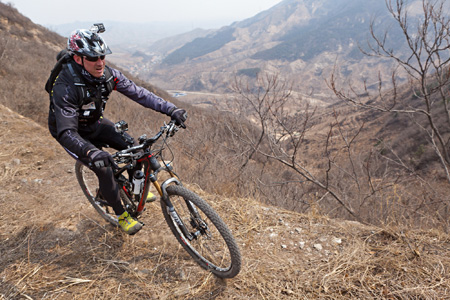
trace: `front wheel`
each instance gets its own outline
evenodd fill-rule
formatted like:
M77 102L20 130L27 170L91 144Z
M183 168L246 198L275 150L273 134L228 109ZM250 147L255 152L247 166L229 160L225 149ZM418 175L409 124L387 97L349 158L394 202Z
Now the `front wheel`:
M236 276L240 272L241 264L241 257L239 249L231 232L223 221L215 211L202 198L182 186L176 185L167 186L167 191L172 208L163 200L161 200L161 205L164 216L172 232L183 247L194 259L200 266L221 278L231 278Z

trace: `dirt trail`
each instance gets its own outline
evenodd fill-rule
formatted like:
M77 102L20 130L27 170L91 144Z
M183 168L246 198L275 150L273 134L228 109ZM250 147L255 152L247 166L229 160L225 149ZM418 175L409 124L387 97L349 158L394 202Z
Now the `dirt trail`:
M336 221L311 214L304 215L262 205L251 199L223 198L205 193L194 186L189 186L216 208L233 230L243 255L243 270L235 279L221 281L198 267L178 245L165 224L157 201L150 205L143 221L147 224L138 235L130 237L104 222L85 199L77 184L73 170L73 161L50 136L46 129L0 105L0 177L2 184L0 191L0 299L132 299L321 299L414 298L443 299L449 297L450 237L440 232L412 232L407 235L384 229L365 226L355 222Z

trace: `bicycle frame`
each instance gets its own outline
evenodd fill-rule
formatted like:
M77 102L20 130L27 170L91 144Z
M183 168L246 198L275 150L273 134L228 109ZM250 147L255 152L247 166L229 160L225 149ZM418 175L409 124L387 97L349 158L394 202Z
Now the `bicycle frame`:
M114 175L121 188L130 199L133 199L133 196L124 184L124 180L120 178L124 172L133 168L136 163L143 165L144 179L144 185L142 193L141 193L136 212L139 216L143 212L151 183L155 187L160 196L164 199L167 195L164 188L170 183L181 184L181 183L174 172L172 166L168 164L161 166L154 154L146 151L142 156L128 163L124 166L116 170ZM161 185L158 181L158 173L162 171L166 172L171 176ZM122 153L118 152L116 156L124 156L123 150ZM129 152L136 151L135 147L129 149Z
M188 240L192 240L200 233L198 232L193 234L188 231L175 210L169 198L166 188L171 184L182 185L181 182L170 164L163 161L163 166L158 162L157 157L161 155L163 148L157 151L152 153L150 149L151 144L152 144L162 136L163 130L162 128L161 131L154 137L148 140L148 146L144 141L141 145L129 148L115 153L113 156L119 160L122 158L130 157L131 161L121 168L117 167L114 175L120 187L125 193L129 199L133 200L133 196L127 188L125 184L126 180L122 180L121 177L124 172L133 168L133 166L138 164L143 166L144 178L144 185L135 213L135 217L139 216L144 212L147 198L150 188L151 183L157 191L166 205L170 214L177 224L179 228L188 239ZM196 209L189 201L186 201L189 210L194 219L195 220L200 218ZM158 174L162 171L167 172L170 177L160 184L158 180ZM144 149L143 153L135 158L133 154L141 150Z

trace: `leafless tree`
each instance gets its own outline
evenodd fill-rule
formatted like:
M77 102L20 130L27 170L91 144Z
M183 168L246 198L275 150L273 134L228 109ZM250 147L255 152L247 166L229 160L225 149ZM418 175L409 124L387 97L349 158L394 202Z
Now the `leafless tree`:
M361 221L368 218L360 216L376 194L393 186L397 180L385 180L391 173L391 169L387 165L381 169L379 163L371 164L377 156L377 152L362 155L357 153L354 145L364 124L346 129L343 120L336 111L327 115L312 108L307 102L297 98L292 91L290 84L282 80L276 75L262 74L253 82L244 82L236 78L233 88L236 93L236 103L238 107L231 108L235 113L244 114L246 118L252 120L257 130L249 133L248 127L242 127L239 122L228 121L227 127L240 142L241 148L240 153L247 158L242 162L241 168L245 168L251 161L263 157L279 164L274 166L279 170L289 170L297 175L297 184L312 184L315 188L311 190L315 196L312 205L320 205L329 211L334 211L337 206L344 209L349 216ZM316 124L329 124L316 129ZM373 172L378 172L376 181ZM266 178L265 185L270 185Z
M386 92L385 83L380 75L378 90L374 95L365 85L363 91L352 86L345 88L340 87L337 70L333 73L328 83L333 92L341 99L362 108L384 112L405 114L426 134L427 142L433 149L439 160L448 182L450 182L449 130L450 126L449 85L450 76L449 72L450 52L450 21L445 0L421 0L421 14L412 16L409 11L409 3L405 0L385 0L390 15L400 30L403 41L395 40L396 43L404 42L405 46L400 48L390 42L388 36L392 33L393 28L385 30L383 34L376 34L375 19L370 24L370 39L368 43L368 50L363 50L364 54L394 61L398 67L391 75L389 82L390 91ZM404 94L400 92L405 85L400 84L397 79L398 71L406 74L409 89L413 92L414 97L404 100Z

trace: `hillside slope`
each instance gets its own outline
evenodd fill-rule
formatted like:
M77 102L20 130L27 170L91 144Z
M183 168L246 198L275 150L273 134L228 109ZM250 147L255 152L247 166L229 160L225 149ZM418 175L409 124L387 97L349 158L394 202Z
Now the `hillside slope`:
M433 152L433 146L426 143L426 136L413 123L419 119L410 120L408 116L386 115L370 111L362 112L339 103L327 108L319 107L310 124L312 126L297 152L317 178L332 178L331 184L357 212L359 218L347 214L341 204L320 188L304 181L302 177L274 161L259 156L251 158L250 165L247 158L252 143L247 144L246 139L255 137L259 129L248 121L254 117L247 114L248 108L238 106L229 114L229 105L220 106L213 104L214 110L194 107L171 98L166 92L132 77L128 77L187 110L189 115L187 130L182 130L182 137L173 148L179 169L179 175L211 193L246 197L250 196L263 202L302 212L315 210L332 217L360 220L374 224L384 224L390 220L418 228L437 228L448 227L449 213L448 186L443 183L438 160ZM65 39L30 21L13 8L0 2L0 103L19 113L32 119L45 127L48 113L48 95L42 88L55 61L56 52L64 46ZM104 115L112 121L126 120L130 126L130 133L136 137L154 130L168 118L164 115L145 109L119 93L112 93ZM328 150L340 155L342 164L330 171L326 164L335 159ZM285 109L294 113L298 113L297 95L293 95ZM352 142L352 152L349 158L344 152L349 148L345 144L347 135L359 137ZM335 138L329 138L330 128L338 124L347 132L333 133ZM416 98L411 92L405 92L401 98L408 102ZM242 97L236 96L235 103L246 102ZM382 156L391 154L392 165ZM390 202L394 194L400 202ZM234 135L240 131L244 136L238 138ZM397 167L398 163L406 166L407 170ZM444 133L448 135L448 126L444 125ZM378 188L373 190L373 182L378 183ZM328 141L333 141L333 147L329 148Z
M243 269L237 277L231 280L219 280L198 267L180 247L165 224L157 202L149 206L142 220L147 224L137 236L130 237L104 222L84 197L75 179L72 159L61 152L59 146L40 125L0 105L0 118L3 129L0 133L0 177L3 184L0 193L0 299L134 299L391 299L444 299L450 297L450 235L436 231L397 232L393 227L380 228L366 226L359 223L332 220L311 214L305 215L261 205L252 199L226 198L204 192L194 186L189 186L214 206L231 227L243 254Z
M57 52L64 44L64 39L31 22L9 7L0 3L0 103L10 108L0 107L0 177L2 184L0 193L0 299L153 299L377 299L395 298L432 299L449 298L450 239L444 211L433 210L441 219L429 227L421 227L421 220L427 218L426 201L439 204L447 198L423 194L424 201L417 203L411 202L408 194L399 193L401 188L417 195L421 190L394 184L391 192L373 205L368 205L371 215L383 209L390 213L390 205L414 210L418 217L412 218L395 210L380 222L399 224L400 230L391 224L382 228L320 217L328 209L332 215L338 209L323 206L323 198L314 203L314 190L307 194L298 189L291 190L295 197L305 203L310 214L300 214L261 204L256 199L240 198L231 195L257 195L255 188L263 188L269 201L290 200L287 189L250 185L256 169L236 174L241 162L233 150L223 146L233 142L224 126L224 116L219 112L190 108L188 128L174 138L173 148L179 160L174 164L182 178L190 178L186 184L213 205L233 230L243 254L243 270L235 279L224 281L218 280L199 268L180 248L164 223L158 203L151 204L142 220L147 224L137 236L129 237L103 222L86 200L77 184L73 168L74 163L49 135L45 126L49 100L43 86ZM153 130L168 117L142 109L137 104L115 95L108 102L107 116L113 120L128 120L135 136ZM364 136L367 152L371 149L373 132L383 127L382 137L391 138L395 129L401 142L405 144L405 131L395 125L403 120L397 117L389 126L379 127L387 119L377 119L369 118ZM313 153L310 160L318 168L314 159L322 153L314 142L327 130L328 121L324 119L302 155ZM346 116L341 128L366 120L363 115L336 107ZM285 173L274 167L273 176L266 167L262 171L274 181ZM421 228L434 228L428 231L405 229L407 221ZM245 126L241 119L236 124Z

